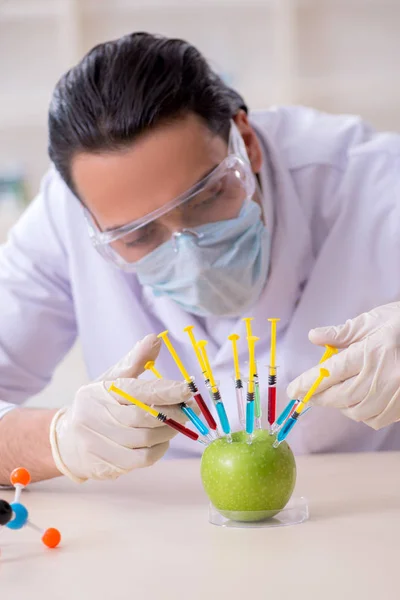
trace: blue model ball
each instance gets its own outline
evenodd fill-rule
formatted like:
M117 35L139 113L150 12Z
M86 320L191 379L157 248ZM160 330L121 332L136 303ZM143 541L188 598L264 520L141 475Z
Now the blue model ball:
M21 529L27 523L28 519L28 510L22 504L18 503L13 503L10 505L14 514L14 518L9 521L5 526L14 530Z

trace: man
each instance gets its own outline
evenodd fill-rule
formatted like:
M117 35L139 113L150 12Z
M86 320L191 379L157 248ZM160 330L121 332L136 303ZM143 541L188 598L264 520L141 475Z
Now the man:
M10 468L22 463L39 479L63 473L75 481L115 477L134 468L151 464L165 454L172 434L166 426L142 416L138 408L123 405L107 390L114 379L124 390L150 404L160 405L182 420L179 404L190 397L171 358L153 335L132 347L147 334L167 329L190 374L200 374L184 328L194 323L197 337L209 340L208 350L233 426L234 416L231 348L227 335L240 333L239 354L244 365L247 345L243 317L253 316L261 384L265 392L269 345L267 317L278 317L278 380L281 391L296 375L318 363L323 350L307 342L307 330L317 325L343 321L400 297L399 172L400 136L375 133L358 118L326 115L304 108L280 108L248 115L244 101L212 72L201 55L189 43L143 34L135 34L96 47L57 83L49 112L49 152L54 166L44 178L40 193L14 229L0 256L0 392L2 416L0 423L0 482L6 482ZM392 414L379 431L345 418L339 411L313 409L291 434L290 442L295 452L400 449L399 415ZM46 385L56 366L79 334L88 370L94 383L79 390L71 405L58 411L14 408ZM197 454L197 445L178 436L171 445L171 453ZM137 379L150 357L167 380ZM362 383L369 394L374 376L373 367ZM294 384L299 393L313 373ZM340 399L341 409L356 401L347 396ZM335 372L335 383L347 378L340 369ZM362 371L359 359L350 377ZM288 399L281 392L279 409ZM346 364L346 349L339 358Z

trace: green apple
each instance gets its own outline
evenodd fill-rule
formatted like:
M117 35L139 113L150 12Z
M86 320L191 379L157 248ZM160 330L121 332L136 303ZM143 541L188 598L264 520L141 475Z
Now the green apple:
M285 507L291 496L296 482L296 465L292 451L286 442L281 443L278 448L272 448L276 437L263 430L255 430L253 442L249 445L247 433L243 431L232 433L232 442L228 442L226 437L215 440L205 449L201 463L201 477L204 488L211 502L218 511L227 518L238 521L260 521L273 517Z

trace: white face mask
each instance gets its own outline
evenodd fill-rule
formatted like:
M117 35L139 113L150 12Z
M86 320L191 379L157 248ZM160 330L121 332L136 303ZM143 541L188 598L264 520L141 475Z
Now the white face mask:
M270 236L261 219L261 208L254 200L246 199L237 217L226 221L207 224L192 230L185 230L136 263L136 272L142 285L149 286L155 295L169 297L189 313L202 316L239 317L257 301L265 285L269 270L270 248Z

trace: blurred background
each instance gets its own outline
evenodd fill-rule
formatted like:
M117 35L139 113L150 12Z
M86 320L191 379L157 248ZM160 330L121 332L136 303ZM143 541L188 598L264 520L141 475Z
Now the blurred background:
M41 177L48 166L46 147L46 125L47 109L52 90L60 75L97 43L134 31L148 31L187 39L200 49L223 78L243 95L252 109L262 109L274 104L302 104L335 113L358 113L378 129L400 130L400 81L399 76L400 36L400 0L0 0L0 243L4 242L8 230L37 192ZM78 344L57 371L52 383L44 393L29 402L34 405L58 405L71 399L78 386L86 381L86 376Z

